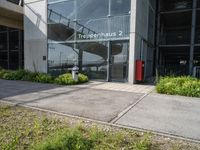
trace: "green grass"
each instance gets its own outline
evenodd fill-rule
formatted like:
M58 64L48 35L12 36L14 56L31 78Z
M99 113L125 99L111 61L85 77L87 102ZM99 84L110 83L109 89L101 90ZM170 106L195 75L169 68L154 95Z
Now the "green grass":
M179 95L193 97L200 97L200 81L199 79L187 76L183 76L181 77L165 77L161 78L157 85L156 84L156 89L158 93L164 94L175 95Z
M132 130L122 129L101 125L94 124L90 122L83 122L83 121L70 118L62 117L51 114L24 108L22 107L5 105L4 103L0 103L0 149L3 150L66 150L116 150L124 149L125 150L159 150L166 149L173 150L174 148L183 150L196 149L198 150L200 147L199 145L182 141L170 140L147 133L137 132Z
M26 70L16 70L18 71L5 70L1 68L0 69L0 77L1 79L12 80L16 80L29 81L41 83L53 83L63 85L70 85L79 84L83 83L88 82L88 77L82 74L78 74L78 81L74 81L71 74L69 73L64 74L57 77L54 77L48 74L44 73L35 72L31 72Z

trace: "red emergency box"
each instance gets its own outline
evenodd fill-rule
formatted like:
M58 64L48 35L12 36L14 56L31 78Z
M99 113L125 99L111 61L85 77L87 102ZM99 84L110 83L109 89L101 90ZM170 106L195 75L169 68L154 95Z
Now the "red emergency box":
M145 65L144 61L140 60L136 60L136 66L135 79L137 81L143 81L144 79L144 69Z

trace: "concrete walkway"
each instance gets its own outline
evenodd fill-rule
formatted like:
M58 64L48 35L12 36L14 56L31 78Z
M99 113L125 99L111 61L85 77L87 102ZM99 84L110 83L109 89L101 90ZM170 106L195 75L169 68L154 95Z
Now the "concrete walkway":
M60 86L48 84L40 84L28 82L0 80L0 100L17 104L34 107L80 117L101 121L133 128L143 129L161 133L168 134L200 141L200 99L175 96L160 95L154 93L150 93L154 88L154 86L140 85L134 85L115 83L93 82L86 84L74 86Z

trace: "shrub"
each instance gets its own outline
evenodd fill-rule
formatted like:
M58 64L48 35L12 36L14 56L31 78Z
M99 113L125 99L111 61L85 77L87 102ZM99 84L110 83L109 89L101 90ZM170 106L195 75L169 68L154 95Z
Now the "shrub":
M156 89L158 93L174 95L178 95L194 97L200 97L200 80L196 78L184 76L180 77L167 77L161 78L156 87Z
M66 74L61 75L55 79L55 83L57 84L64 85L74 85L75 84L88 82L88 77L82 74L79 74L78 77L78 81L74 81L71 74L70 73L66 73Z
M37 145L36 145L34 149L37 150L88 150L93 148L93 144L92 140L89 139L85 137L84 136L81 132L81 131L75 128L75 129L59 132L52 137L48 139L44 142Z
M33 77L33 81L41 83L53 83L53 77L47 74L43 73L38 73Z
M88 77L87 76L82 74L78 74L78 79L79 83L83 83L88 82Z

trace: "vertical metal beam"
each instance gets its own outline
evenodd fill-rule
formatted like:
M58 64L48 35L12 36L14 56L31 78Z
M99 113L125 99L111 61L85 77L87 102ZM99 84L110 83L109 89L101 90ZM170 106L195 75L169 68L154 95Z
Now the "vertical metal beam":
M108 46L107 51L107 81L110 81L111 79L111 41L108 41L107 48Z
M159 48L160 34L160 12L159 14L160 8L160 0L157 0L157 9L156 14L157 12L157 17L156 32L156 57L155 68L155 72L156 74L158 70L159 60Z
M189 74L192 75L193 73L193 66L194 52L195 38L196 23L196 14L197 0L193 0L193 6L192 15L192 19L191 34L190 53L189 68Z
M18 59L19 64L18 68L21 69L22 69L22 31L19 30L18 33L19 41L18 42L19 46L17 47L19 47L18 51L19 61Z

